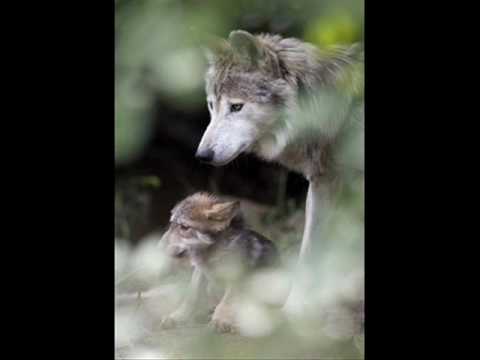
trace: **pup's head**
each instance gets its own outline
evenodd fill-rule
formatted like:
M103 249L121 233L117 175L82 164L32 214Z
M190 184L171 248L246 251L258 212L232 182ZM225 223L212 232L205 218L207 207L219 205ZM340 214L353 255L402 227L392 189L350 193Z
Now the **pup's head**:
M167 243L167 251L173 256L179 257L184 255L190 250L204 248L213 245L222 234L228 229L241 221L240 205L238 201L226 201L206 193L201 192L191 195L176 205L171 212L170 224L168 229L163 236L163 240Z
M218 166L228 163L237 157L241 153L252 149L255 145L259 141L271 131L278 119L278 111L287 101L292 92L283 76L284 68L275 48L275 42L279 41L281 37L270 37L268 41L263 37L256 37L245 31L234 31L230 33L228 41L224 40L215 44L215 48L208 51L209 66L206 76L206 84L207 104L210 114L210 123L206 130L198 147L196 156L199 160Z

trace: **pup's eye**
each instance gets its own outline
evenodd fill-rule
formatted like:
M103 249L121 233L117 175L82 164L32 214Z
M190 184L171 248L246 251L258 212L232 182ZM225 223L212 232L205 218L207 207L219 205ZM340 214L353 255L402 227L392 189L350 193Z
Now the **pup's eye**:
M238 112L243 108L243 104L239 103L237 104L231 104L230 109L231 112Z
M189 230L189 227L182 224L180 224L180 228L182 231L186 231Z

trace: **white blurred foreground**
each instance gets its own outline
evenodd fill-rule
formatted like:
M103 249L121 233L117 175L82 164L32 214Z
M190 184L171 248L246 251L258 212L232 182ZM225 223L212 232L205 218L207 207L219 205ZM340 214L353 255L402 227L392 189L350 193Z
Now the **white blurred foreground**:
M237 334L218 334L207 327L208 313L193 319L191 323L169 330L161 329L160 324L163 317L171 313L181 302L189 284L190 270L188 264L168 258L159 244L160 235L155 234L143 241L139 247L133 250L128 247L124 241L117 239L115 248L116 302L115 325L116 358L159 358L289 358L295 357L308 358L329 357L353 359L363 357L363 267L361 262L357 264L347 255L337 251L335 256L324 256L323 266L315 270L310 269L307 274L296 273L294 280L303 284L298 294L302 311L287 313L278 306L289 290L292 279L291 265L279 270L257 273L245 281L244 290L236 304ZM346 262L351 266L341 266Z

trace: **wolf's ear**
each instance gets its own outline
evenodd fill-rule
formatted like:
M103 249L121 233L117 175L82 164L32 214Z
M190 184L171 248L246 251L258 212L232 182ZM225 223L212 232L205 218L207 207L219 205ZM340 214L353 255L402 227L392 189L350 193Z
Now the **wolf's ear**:
M209 65L213 65L217 60L222 58L232 53L231 45L224 39L214 36L209 36L204 39L204 44L202 47L203 53Z
M239 55L249 62L254 65L258 63L264 56L264 51L259 41L251 34L245 31L241 30L237 30L231 32L229 36L229 42L233 49L235 53Z
M208 209L204 213L207 219L217 221L225 222L227 227L231 221L238 213L240 209L240 201L229 201L227 202L217 203L213 205Z

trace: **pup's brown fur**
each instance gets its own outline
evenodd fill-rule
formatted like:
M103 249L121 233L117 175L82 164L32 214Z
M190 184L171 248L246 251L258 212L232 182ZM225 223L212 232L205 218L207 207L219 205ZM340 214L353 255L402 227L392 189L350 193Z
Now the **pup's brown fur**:
M232 331L235 326L234 315L231 305L242 276L261 267L274 266L278 260L278 254L274 245L270 240L255 232L246 228L238 201L228 201L207 193L200 192L189 196L174 207L170 221L170 225L163 238L167 245L168 252L174 257L187 256L194 268L190 294L180 308L164 320L164 326L168 327L177 322L185 321L192 317L200 297L200 292L208 282L224 290L223 298L216 308L212 318L212 325L219 331Z

